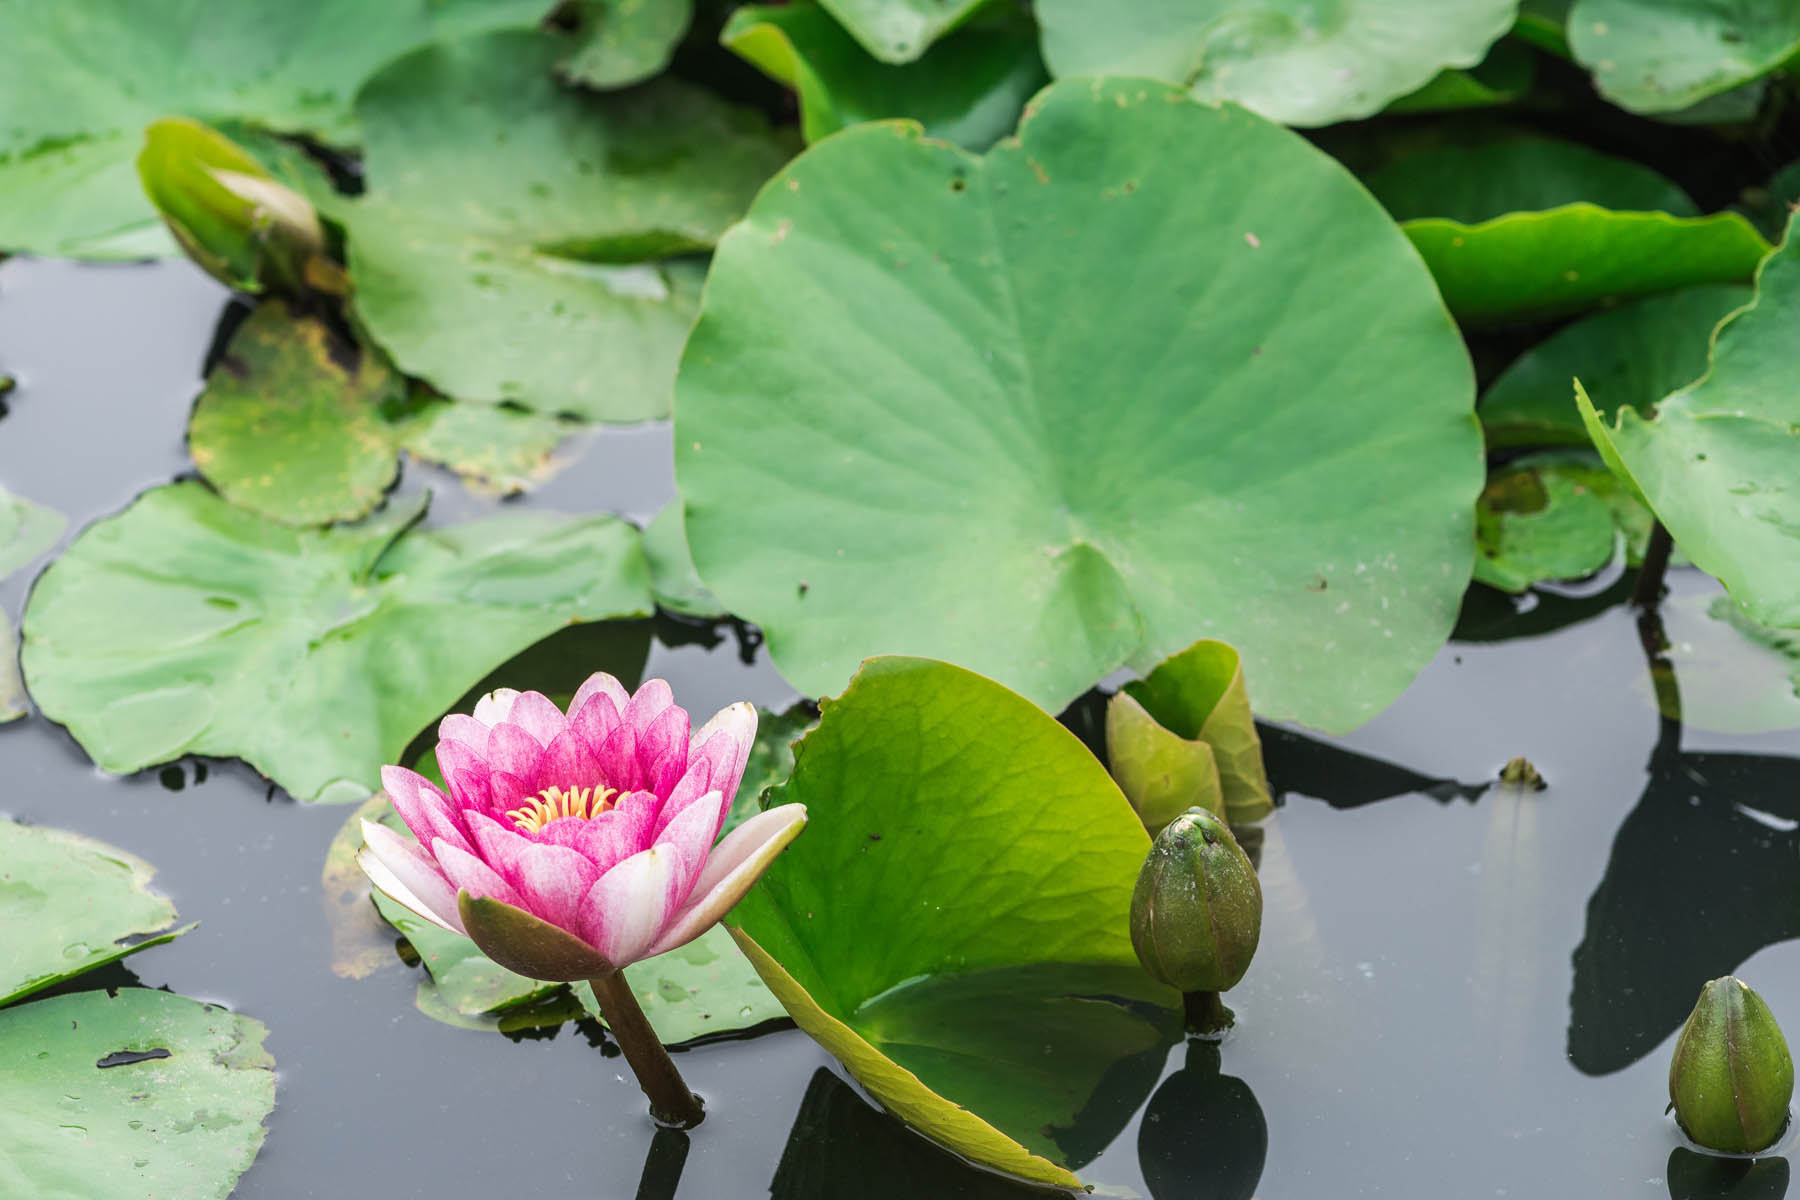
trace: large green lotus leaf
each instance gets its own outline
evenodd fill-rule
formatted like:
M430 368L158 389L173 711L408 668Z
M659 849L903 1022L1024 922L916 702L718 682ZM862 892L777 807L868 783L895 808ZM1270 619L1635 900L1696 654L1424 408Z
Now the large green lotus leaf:
M1129 895L1150 843L1143 827L1100 763L1069 731L1024 698L965 669L920 658L872 658L799 747L794 774L768 801L808 805L809 827L773 864L731 915L741 945L798 1024L837 1056L889 1111L966 1158L1038 1182L1078 1187L1072 1171L1110 1138L1083 1121L1104 1081L1139 1080L1135 1065L1165 1044L1173 993L1151 982L1136 964L1128 932Z
M1189 87L1198 99L1235 101L1271 119L1292 125L1317 126L1371 115L1431 81L1444 67L1474 67L1514 22L1518 0L1342 0L1326 5L1303 0L1142 0L1123 6L1080 0L1039 0L1036 11L1043 28L1044 57L1055 77L1107 74L1149 76Z
M1800 316L1800 238L1790 237L1761 264L1755 299L1722 324L1714 336L1710 368L1703 378L1666 396L1650 418L1626 407L1607 425L1579 384L1576 395L1590 434L1611 467L1637 489L1685 553L1698 566L1719 578L1747 615L1761 624L1781 628L1800 627L1800 398L1793 385L1791 333Z
M274 1062L262 1045L267 1029L253 1019L162 991L127 987L114 996L98 990L54 997L0 1011L0 1190L10 1197L157 1200L223 1200L251 1164L266 1134L262 1123L275 1104Z
M693 0L577 0L575 8L580 24L580 44L561 62L561 72L573 82L600 89L625 87L654 77L667 66L676 47L686 32L693 15Z
M184 930L172 930L177 914L172 902L146 890L155 869L141 859L105 844L72 833L0 820L0 923L7 931L7 958L0 965L0 1006L151 946L168 942Z
M735 10L721 34L721 43L777 81L797 90L803 135L810 143L851 124L882 118L910 118L921 122L927 135L980 151L1012 131L1025 102L1048 79L1038 53L1036 26L1020 12L973 23L938 42L918 61L898 66L873 59L825 9L809 2L781 5L751 5Z
M0 486L0 579L10 574L37 557L59 537L66 522L62 514L15 495ZM18 643L10 618L0 612L0 724L22 718L30 709L18 667Z
M1205 106L1150 80L1058 83L1036 98L1019 132L981 159L899 123L858 126L817 144L774 180L720 246L678 380L676 457L694 563L721 603L764 628L775 663L805 695L834 692L869 653L925 653L979 669L1054 711L1130 658L1146 668L1208 635L1239 645L1266 713L1343 729L1379 711L1444 643L1472 562L1471 510L1482 476L1467 354L1428 277L1386 215L1339 166L1289 132L1234 106ZM1143 254L1145 229L1159 229L1155 254Z
M1495 43L1483 60L1472 68L1444 70L1419 89L1388 104L1383 112L1389 115L1398 115L1455 111L1502 106L1520 99L1529 91L1535 75L1535 58L1525 43L1513 37Z
M1433 217L1474 224L1510 213L1545 210L1583 201L1613 210L1663 211L1679 216L1695 216L1699 211L1685 192L1654 170L1565 140L1527 132L1511 130L1471 141L1440 142L1399 156L1364 175L1364 183L1398 222Z
M1664 395L1702 376L1707 368L1711 334L1722 318L1751 299L1750 288L1726 285L1685 289L1595 313L1570 324L1522 354L1484 391L1478 410L1490 448L1590 444L1573 392L1572 380L1579 375L1600 412L1610 415L1627 406L1645 413Z
M296 531L231 506L197 483L180 483L147 492L123 513L90 526L39 579L24 619L25 675L42 711L68 729L103 769L124 773L190 753L240 756L300 799L358 800L372 789L381 764L395 762L414 735L496 664L570 623L649 612L648 573L635 529L616 518L517 513L444 529L404 532L420 513L417 505L352 527Z
M1539 582L1581 578L1598 570L1613 559L1617 542L1613 512L1604 498L1581 479L1549 465L1511 465L1494 473L1478 502L1476 520L1478 548L1474 579L1507 592L1522 593Z
M820 0L824 7L875 58L887 63L902 64L916 60L939 38L985 7L992 5L994 0Z
M48 5L32 0L0 1L0 249L107 259L174 254L176 249L139 185L134 163L144 126L163 116L187 115L214 123L234 119L281 131L310 133L337 140L353 136L349 105L358 85L383 62L432 39L486 29L533 26L545 13L546 0L322 0L301 4L272 0L76 0Z
M1473 225L1436 217L1409 221L1402 227L1431 270L1450 309L1464 325L1489 326L1561 316L1646 295L1689 287L1746 282L1770 247L1750 223L1734 212L1684 219L1663 212L1611 211L1586 202L1538 212L1517 212Z
M565 46L551 35L504 33L425 48L390 66L363 88L356 109L365 134L368 193L343 209L357 312L368 332L404 371L463 401L516 401L534 409L615 422L667 416L674 367L697 303L704 268L692 261L646 261L707 249L791 152L789 138L770 129L766 119L671 77L622 92L598 93L557 86L552 67Z
M1596 85L1607 98L1631 111L1660 113L1683 108L1769 73L1800 51L1800 7L1787 0L1575 0L1568 13L1567 35L1573 57L1593 72Z

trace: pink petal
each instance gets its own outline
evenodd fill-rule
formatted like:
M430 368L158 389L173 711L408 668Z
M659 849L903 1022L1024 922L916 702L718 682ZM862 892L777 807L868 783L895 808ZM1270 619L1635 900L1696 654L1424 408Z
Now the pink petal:
M531 845L521 860L516 884L529 912L578 936L579 914L582 903L601 873L586 857L574 850L553 844L537 843Z
M665 797L686 771L689 747L689 720L686 711L672 704L637 734L636 754L647 788Z
M442 719L438 728L439 741L454 741L461 742L470 747L483 747L486 743L489 726L471 716L463 714L450 714Z
M539 767L539 782L551 781L549 785L571 790L603 785L603 774L598 762L579 733L571 729L564 729L547 747L544 758Z
M512 707L507 723L519 726L529 733L542 746L546 746L567 727L567 721L562 711L541 692L528 691L519 694Z
M403 821L422 845L429 845L434 837L444 838L467 850L469 846L468 837L457 808L441 790L417 773L398 766L382 766L381 773L383 787Z
M804 804L786 804L759 814L736 828L711 854L690 898L647 952L646 957L668 952L695 939L724 917L736 904L780 853L802 830L807 819Z
M432 853L453 886L478 898L492 899L523 909L524 905L516 890L492 868L475 856L439 838L431 846Z
M734 798L745 768L756 735L757 717L755 707L746 702L738 702L716 713L691 739L697 749L690 752L690 767L697 757L708 761L710 786L724 792L728 804Z
M623 792L639 790L645 785L636 756L635 732L630 724L622 722L610 732L601 745L596 755L602 777L607 785Z
M492 795L488 773L483 769L478 773L466 770L456 770L449 775L450 789L454 805L463 810L490 811L492 806Z
M668 794L657 815L653 840L659 840L664 829L694 802L712 790L708 785L708 765L702 762L689 770Z
M513 705L520 693L516 689L502 688L486 694L477 701L473 711L473 719L488 727L507 720Z
M596 696L606 696L612 703L612 711L616 717L623 713L630 701L630 694L615 677L605 672L594 672L577 690L568 708L571 720Z
M655 836L655 844L672 846L679 852L688 869L687 876L690 884L697 879L712 847L715 832L722 819L724 804L722 792L712 791L686 807ZM684 889L678 899L685 900L687 895Z
M622 723L621 711L610 694L597 694L577 705L572 705L569 727L581 737L591 752L597 756L608 735Z
M500 723L490 731L486 752L490 770L496 774L503 772L530 783L535 783L545 747L523 727L508 723ZM534 786L531 790L534 794L540 789Z
M463 928L457 909L455 890L437 866L417 844L408 841L388 827L365 819L361 824L365 845L358 855L358 862L377 888L410 910L440 926L462 934Z
M519 807L526 800L537 795L539 791L531 785L536 780L528 781L503 772L493 774L489 781L490 795L488 810L497 820L505 818L507 813Z
M633 792L619 799L614 809L596 818L588 819L564 818L553 821L540 831L537 840L571 848L587 858L602 872L650 845L657 804L654 794L647 792Z
M459 772L478 776L485 780L490 771L485 752L489 731L484 728L480 730L480 740L472 743L457 739L441 739L436 748L436 757L441 775L448 783Z
M679 856L672 849L654 847L625 859L599 878L583 901L580 917L580 936L617 968L639 960L661 932L664 921L675 907L672 892L680 870Z
M662 712L674 705L672 690L666 680L658 678L645 681L632 696L629 703L623 712L623 720L640 736Z
M467 816L478 857L515 888L519 885L522 861L534 843L532 839L495 819L484 814L472 812Z

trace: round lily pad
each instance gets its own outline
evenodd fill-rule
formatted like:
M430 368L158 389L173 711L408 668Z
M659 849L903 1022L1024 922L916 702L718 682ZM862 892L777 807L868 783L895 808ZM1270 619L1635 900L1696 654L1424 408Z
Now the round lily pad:
M1043 27L1044 55L1055 77L1118 74L1149 76L1190 87L1198 99L1235 101L1271 119L1292 125L1315 126L1368 116L1431 81L1445 67L1474 67L1513 23L1518 0L1339 0L1331 4L1298 4L1288 0L1140 0L1124 7L1084 0L1039 0L1035 10Z
M1511 593L1522 593L1539 582L1581 578L1598 570L1614 558L1617 538L1613 512L1602 495L1589 487L1580 472L1565 472L1553 464L1515 465L1495 472L1477 504L1478 552L1474 580Z
M266 1134L262 1123L275 1105L274 1062L261 1045L268 1030L256 1020L165 992L130 987L111 997L104 991L80 992L0 1010L0 1171L9 1195L24 1197L131 1197L135 1200L224 1200L253 1160Z
M764 628L775 664L806 695L835 692L871 653L921 653L972 666L1055 710L1128 660L1146 669L1208 635L1239 646L1263 712L1336 729L1355 725L1391 701L1444 643L1472 565L1471 509L1483 475L1468 357L1432 283L1392 222L1341 167L1291 133L1235 106L1207 106L1150 80L1058 83L1035 99L1015 139L978 158L899 123L858 126L817 144L777 177L719 247L701 316L681 361L675 442L689 541L700 576L727 608Z
M186 930L172 930L177 914L172 902L147 890L155 869L134 855L77 834L0 820L0 926L7 930L7 954L0 966L0 1004L5 1004L151 946L164 943Z
M465 402L511 400L537 410L608 421L639 421L667 415L673 371L698 298L704 268L694 260L654 261L707 249L790 153L793 144L763 118L672 77L620 92L599 93L558 85L553 68L567 45L552 35L507 33L430 46L393 64L367 83L356 104L366 143L367 194L338 213L346 227L356 310L367 331L402 370Z
M686 32L693 15L693 0L577 0L575 10L579 20L579 45L562 61L560 70L567 79L589 87L605 89L624 87L652 78L667 66L675 48Z
M1784 0L1577 0L1568 9L1567 39L1574 58L1593 71L1596 85L1609 100L1635 112L1660 113L1681 109L1770 73L1800 51L1800 7Z
M195 482L148 491L123 513L90 526L40 578L24 618L24 668L33 696L107 771L128 772L191 753L242 757L301 800L362 798L373 789L381 764L395 762L414 735L495 665L572 622L649 613L648 574L635 528L616 518L517 513L439 530L404 532L421 514L417 505L350 527L296 531L232 506Z

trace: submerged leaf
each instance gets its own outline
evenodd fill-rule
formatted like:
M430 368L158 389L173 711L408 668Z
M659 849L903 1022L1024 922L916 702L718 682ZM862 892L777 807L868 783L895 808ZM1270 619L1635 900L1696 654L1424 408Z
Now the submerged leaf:
M1234 107L1211 108L1148 80L1059 83L1038 96L1019 133L980 159L898 124L860 126L819 142L766 187L748 217L722 241L678 379L676 458L694 563L719 602L766 630L775 664L806 695L835 692L869 653L908 651L938 655L988 673L1054 711L1129 659L1145 668L1209 635L1238 645L1266 713L1341 729L1368 718L1407 685L1450 630L1472 560L1471 508L1482 474L1467 354L1428 277L1386 215L1339 166L1287 131ZM1154 255L1141 254L1145 228L1166 229Z
M148 491L123 513L90 526L41 577L24 619L26 676L44 714L65 725L103 769L128 773L190 752L242 757L301 800L358 800L373 790L380 765L395 761L416 733L499 662L572 622L649 613L648 573L635 529L616 518L516 513L443 529L404 532L420 513L414 506L344 529L293 530L232 507L195 482Z
M115 996L96 990L41 1000L0 1011L0 1138L10 1196L123 1197L145 1200L224 1200L256 1155L266 1133L262 1123L275 1104L274 1062L261 1045L268 1030L256 1020L162 991L126 987Z
M0 1006L151 946L166 943L185 930L172 929L177 916L173 903L146 890L155 869L134 855L77 834L0 820L0 927L6 930L7 956L0 964Z

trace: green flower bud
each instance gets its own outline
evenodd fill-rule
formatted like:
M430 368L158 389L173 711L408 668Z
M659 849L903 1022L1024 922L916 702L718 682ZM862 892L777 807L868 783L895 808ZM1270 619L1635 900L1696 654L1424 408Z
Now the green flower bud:
M1763 999L1738 979L1727 977L1708 981L1678 1037L1669 1072L1670 1099L1679 1124L1694 1142L1708 1149L1729 1153L1751 1153L1771 1146L1785 1126L1794 1087L1794 1068L1783 1034Z
M1158 834L1137 881L1131 904L1131 935L1138 957L1150 975L1185 992L1220 992L1233 986L1244 976L1259 942L1263 899L1255 870L1224 822L1204 808L1194 807L1174 819Z
M262 164L220 132L187 117L158 120L146 129L145 144L137 159L138 174L147 194L186 253L207 272L234 289L258 293L270 287L291 291L302 290L308 262L324 248L323 230L310 201L276 179Z

